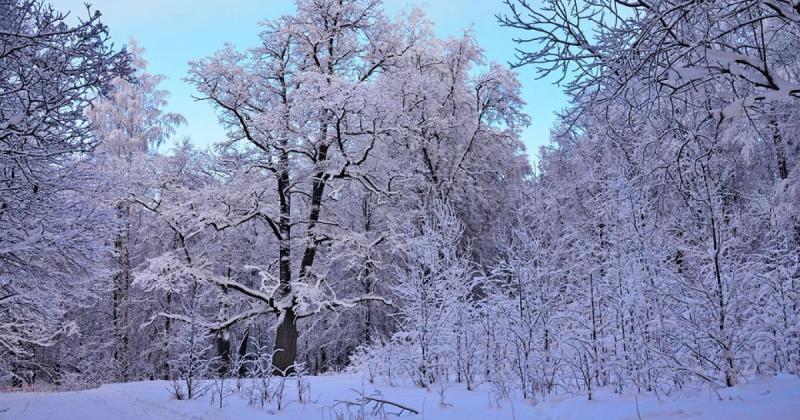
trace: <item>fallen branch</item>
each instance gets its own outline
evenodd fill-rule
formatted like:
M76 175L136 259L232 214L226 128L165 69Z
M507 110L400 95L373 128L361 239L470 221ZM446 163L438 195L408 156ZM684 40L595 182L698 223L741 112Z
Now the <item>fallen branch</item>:
M363 393L353 390L359 394L359 398L353 401L347 400L334 400L334 405L342 404L349 408L350 407L366 407L370 405L374 405L370 410L373 415L382 414L380 415L391 414L399 417L407 412L411 414L418 415L419 411L413 408L391 401L381 398L370 396L365 396ZM386 413L386 405L400 410L399 412L393 413Z
M407 411L413 414L418 415L419 411L415 409L403 405L398 403L382 399L365 396L363 398L364 400L373 402L377 404L385 405L387 404L401 409L400 415L401 414L406 411Z

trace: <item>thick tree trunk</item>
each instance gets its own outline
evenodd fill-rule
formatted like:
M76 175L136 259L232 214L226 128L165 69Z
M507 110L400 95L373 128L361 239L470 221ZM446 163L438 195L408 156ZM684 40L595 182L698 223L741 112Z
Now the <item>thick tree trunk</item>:
M282 318L276 332L273 359L273 370L275 374L284 376L294 373L294 365L297 354L297 345L298 333L293 303L289 308L283 309ZM324 171L318 170L313 178L310 202L310 210L306 232L308 243L303 253L298 276L301 281L306 280L309 273L308 270L313 266L316 254L317 240L316 226L319 220L322 199L328 178ZM280 228L281 232L285 232L279 248L281 293L285 296L291 294L290 249L290 230L291 224L289 200L290 196L283 193L279 197L281 201L281 211ZM327 124L323 120L320 131L320 144L317 159L318 164L326 161L328 147L324 142L327 131ZM279 190L288 191L288 169L279 177ZM282 162L283 168L288 168L288 160Z
M279 242L279 270L280 292L283 298L291 294L291 283L292 279L291 264L291 205L289 161L288 153L284 152L280 156L280 162L281 170L278 177L278 195L280 206L279 231L280 235ZM296 325L296 317L292 307L283 310L280 323L276 331L272 360L273 374L284 376L293 373L293 368L297 351L297 343L298 333ZM288 144L285 137L281 141L284 148Z
M283 312L281 321L278 327L276 333L273 358L272 361L274 374L284 376L294 373L294 365L297 352L297 346L298 332L296 322L296 315L290 307Z

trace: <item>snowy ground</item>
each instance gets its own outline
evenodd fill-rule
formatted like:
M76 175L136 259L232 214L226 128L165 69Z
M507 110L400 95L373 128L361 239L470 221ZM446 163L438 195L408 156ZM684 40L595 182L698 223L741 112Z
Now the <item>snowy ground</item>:
M637 419L637 400L640 418L779 419L800 419L800 379L792 376L757 378L735 388L720 390L721 400L710 389L659 400L652 395L627 396L621 397L609 392L600 392L592 402L581 396L568 396L534 404L522 400L504 401L498 408L491 401L488 386L471 392L456 384L446 392L446 401L453 406L441 407L438 392L408 387L362 384L361 377L349 375L309 377L313 402L304 404L297 402L296 384L287 385L285 396L291 403L281 411L251 407L240 394L228 395L223 409L212 406L210 398L190 401L178 401L170 398L169 383L163 381L105 385L97 389L75 392L44 393L32 392L2 393L0 399L0 419L70 419L83 420L106 419L120 420L137 419L261 419L265 418L288 419L337 419L335 412L344 413L344 405L334 405L334 400L353 400L357 394L351 389L364 389L368 395L379 389L385 399L398 402L420 411L419 416L405 415L399 418L416 419L592 419Z

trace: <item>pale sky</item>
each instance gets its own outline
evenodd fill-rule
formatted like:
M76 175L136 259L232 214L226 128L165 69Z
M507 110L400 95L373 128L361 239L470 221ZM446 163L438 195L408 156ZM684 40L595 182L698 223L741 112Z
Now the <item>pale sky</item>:
M229 42L241 48L253 47L258 43L259 21L294 13L294 0L51 0L59 10L85 14L84 2L88 1L103 13L103 22L109 26L111 36L117 45L125 44L130 37L135 37L144 49L150 72L165 75L168 79L160 85L171 92L168 110L183 113L189 124L179 129L176 138L187 136L197 145L206 146L224 138L224 132L218 124L216 115L209 104L194 101L191 96L196 93L192 86L183 81L188 69L188 61L208 56ZM505 64L513 58L515 45L511 38L524 34L499 26L493 15L506 11L500 0L475 0L456 2L452 0L384 0L384 10L391 16L414 5L422 8L433 23L438 37L459 36L465 28L472 27L489 60ZM557 111L566 106L566 98L558 87L553 85L551 80L535 80L533 67L517 69L523 88L523 97L527 104L525 109L533 123L522 135L530 157L537 155L539 146L546 144Z

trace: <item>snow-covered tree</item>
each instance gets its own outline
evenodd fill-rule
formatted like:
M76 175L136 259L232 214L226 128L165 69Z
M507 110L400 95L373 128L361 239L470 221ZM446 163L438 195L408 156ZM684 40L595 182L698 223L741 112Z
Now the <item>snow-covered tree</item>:
M113 282L110 288L112 296L111 318L113 322L113 355L119 380L127 381L129 377L131 323L130 319L132 270L138 263L139 224L141 224L141 209L136 207L131 197L140 192L147 181L142 178L148 174L143 173L144 161L150 158L153 149L161 145L184 120L181 115L162 111L166 104L168 92L157 89L164 76L147 74L143 52L134 39L128 44L134 70L129 79L117 78L112 81L106 97L93 103L87 113L92 123L92 134L99 145L94 157L99 176L104 182L101 203L115 212L113 227Z
M89 134L89 125L83 112L91 101L104 91L113 78L127 73L127 55L123 52L114 52L109 43L106 27L100 23L100 13L89 13L73 24L66 21L65 15L40 1L13 0L0 3L0 230L0 310L3 320L0 329L0 362L4 378L12 378L16 382L33 380L37 367L32 366L31 351L51 345L59 337L74 331L69 311L76 303L85 301L80 285L98 275L98 267L91 265L103 248L93 227L97 212L82 197L83 192L92 191L93 183L85 157L97 144ZM39 366L51 373L56 369L51 366Z
M262 275L271 281L254 290L234 282L227 284L232 290L261 303L261 313L274 313L280 318L275 336L275 369L284 372L291 370L297 354L297 321L325 309L354 305L358 301L380 299L369 294L347 299L331 295L325 266L336 259L323 254L326 250L349 235L347 226L327 211L327 205L344 184L355 183L375 192L386 191L388 186L377 184L375 176L360 170L387 129L378 125L376 110L385 109L387 105L376 101L374 81L377 74L392 64L416 42L414 28L389 22L374 1L299 1L296 14L265 23L260 46L243 54L229 47L208 58L193 63L190 79L201 93L201 98L210 102L219 110L221 123L229 130L228 148L245 145L253 150L249 170L262 175L257 188L267 187L266 194L253 209L251 218L267 225L277 244L277 254L266 261L253 261L251 265L262 267ZM245 314L237 314L232 320L246 318Z

